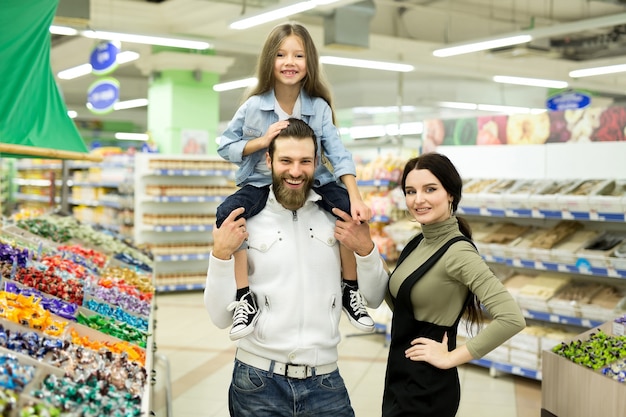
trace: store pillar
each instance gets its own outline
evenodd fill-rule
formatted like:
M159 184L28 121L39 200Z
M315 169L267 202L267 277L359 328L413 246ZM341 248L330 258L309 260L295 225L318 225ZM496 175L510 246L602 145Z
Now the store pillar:
M216 138L218 134L219 114L219 94L213 90L213 85L219 82L220 75L224 73L234 60L229 58L181 52L162 51L141 59L138 66L150 76L148 91L148 111L147 124L151 139L158 148L159 153L168 154L190 154L217 155Z

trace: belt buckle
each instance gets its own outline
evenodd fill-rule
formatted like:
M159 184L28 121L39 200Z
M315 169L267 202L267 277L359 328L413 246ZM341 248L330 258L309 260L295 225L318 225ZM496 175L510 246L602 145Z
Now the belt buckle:
M307 365L303 365L285 364L285 376L290 378L299 379L306 379L307 377L309 367ZM289 373L291 368L291 374Z

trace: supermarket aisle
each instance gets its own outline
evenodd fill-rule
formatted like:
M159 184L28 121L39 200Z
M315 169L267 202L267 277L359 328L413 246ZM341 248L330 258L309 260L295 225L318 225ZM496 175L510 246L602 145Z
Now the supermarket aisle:
M171 377L172 415L176 417L228 417L227 392L235 349L225 330L216 329L210 321L202 303L202 292L159 294L156 303L158 308L156 312L157 324L155 335L159 355L165 355L169 361ZM536 417L540 416L541 390L539 382L505 374L493 379L487 369L471 365L460 368L462 399L458 417ZM344 337L339 347L339 367L348 387L357 417L379 417L387 351L383 335L361 335L343 317L340 328ZM158 363L155 391L155 401L163 405L166 395L162 378L165 373L165 367ZM158 417L164 417L168 414L164 405L156 409Z

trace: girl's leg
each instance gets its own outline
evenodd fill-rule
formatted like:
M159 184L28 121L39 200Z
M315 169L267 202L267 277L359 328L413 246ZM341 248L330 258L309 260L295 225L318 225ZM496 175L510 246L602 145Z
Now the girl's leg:
M374 321L369 315L363 300L358 289L356 265L356 261L354 253L343 245L340 245L340 251L343 281L342 284L342 303L343 309L346 313L352 325L365 332L370 332L374 331Z
M228 306L229 310L234 310L233 315L233 324L229 336L231 340L237 340L248 335L254 330L254 326L258 318L258 309L255 296L249 289L248 278L247 249L240 249L234 253L235 277L237 289L236 301L232 303Z

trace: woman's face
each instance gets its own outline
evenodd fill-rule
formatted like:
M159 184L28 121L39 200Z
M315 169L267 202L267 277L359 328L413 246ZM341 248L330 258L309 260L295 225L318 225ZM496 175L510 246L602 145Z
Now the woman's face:
M423 225L431 224L440 222L450 218L450 203L452 199L440 182L429 170L425 169L411 170L406 177L405 190L406 194L405 199L408 210L419 223Z
M306 56L303 42L297 35L288 35L282 42L279 50L275 58L274 69L274 76L277 83L293 86L299 84L302 79L306 76Z

